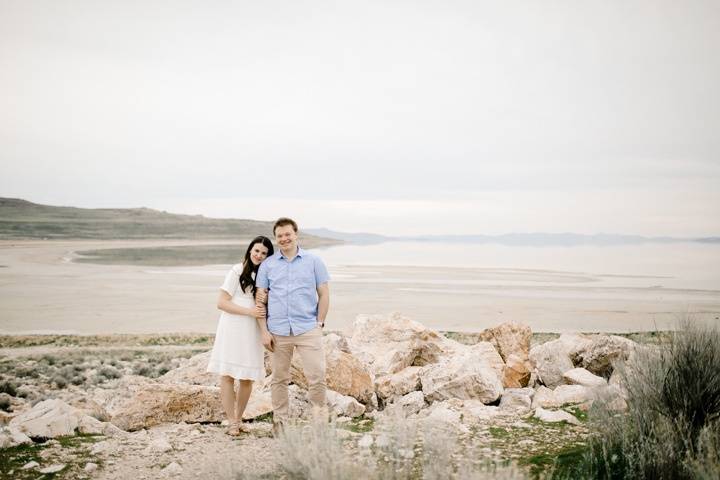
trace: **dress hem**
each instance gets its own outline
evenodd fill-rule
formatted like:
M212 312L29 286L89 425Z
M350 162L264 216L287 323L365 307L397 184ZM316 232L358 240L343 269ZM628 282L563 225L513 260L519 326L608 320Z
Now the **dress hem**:
M235 379L242 380L254 380L259 381L265 379L265 373L264 368L243 367L223 362L211 361L208 365L206 372L222 375L230 376Z

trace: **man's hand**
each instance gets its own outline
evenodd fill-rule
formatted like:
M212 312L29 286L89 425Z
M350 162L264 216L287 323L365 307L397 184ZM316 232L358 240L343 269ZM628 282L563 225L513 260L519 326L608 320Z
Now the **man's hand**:
M274 352L274 339L272 335L267 331L263 331L262 334L262 342L264 347L271 352Z
M266 309L264 305L260 304L256 304L254 308L252 310L252 316L258 319L265 319L266 315Z

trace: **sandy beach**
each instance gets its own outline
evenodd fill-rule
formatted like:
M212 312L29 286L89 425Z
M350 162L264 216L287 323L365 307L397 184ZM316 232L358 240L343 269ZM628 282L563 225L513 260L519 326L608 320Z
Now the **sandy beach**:
M537 332L590 331L628 332L669 328L689 312L693 318L717 322L720 315L720 291L706 290L612 286L589 274L543 270L340 265L330 264L332 298L328 325L335 330L347 330L359 313L400 312L429 326L442 330L475 331L510 320L526 323ZM123 265L99 265L73 262L74 251L107 248L227 244L219 241L6 241L0 242L0 303L2 310L0 329L1 333L63 333L80 334L115 333L214 332L218 314L215 305L217 291L226 267L219 265L199 267L158 267ZM613 284L622 285L622 279L615 278Z

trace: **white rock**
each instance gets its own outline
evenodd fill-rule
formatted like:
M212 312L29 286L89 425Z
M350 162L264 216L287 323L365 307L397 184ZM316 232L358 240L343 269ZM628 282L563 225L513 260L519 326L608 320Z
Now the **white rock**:
M219 386L219 375L207 372L208 363L210 359L211 351L207 351L196 355L183 361L180 367L171 370L157 379L162 383L202 385L207 386Z
M607 386L608 382L602 377L595 375L584 368L575 368L568 371L563 374L563 378L567 384L574 385L580 385L588 387L600 387Z
M515 411L530 410L532 403L531 397L524 392L519 390L525 390L523 389L506 389L501 398L499 408L503 410L510 410Z
M521 358L527 358L529 352L532 332L529 326L513 322L506 322L496 326L485 330L480 334L480 338L485 341L491 342L504 361L507 361L508 357L514 354Z
M31 444L32 440L26 435L15 427L3 427L0 431L0 449L12 447L25 444Z
M336 333L329 333L323 337L323 346L325 350L334 349L342 351L346 353L351 353L348 343L346 338Z
M593 389L580 385L561 385L554 390L555 400L561 405L578 404L586 402L594 398Z
M358 417L365 413L365 406L357 401L354 397L343 395L328 389L326 392L327 403L331 410L338 416Z
M431 401L446 400L451 398L466 399L477 399L487 404L496 401L504 391L501 380L504 365L499 355L489 343L481 342L467 349L463 349L437 363L424 368L420 375L422 390L427 400Z
M538 407L535 412L534 417L544 422L551 423L564 422L575 425L580 425L579 420L571 414L565 411L561 410L554 411L548 410Z
M106 427L109 424L100 421L90 416L86 415L83 415L78 417L78 432L85 434L104 434Z
M439 402L432 405L423 420L423 424L437 427L446 428L465 433L471 431L461 422L462 414L458 409L462 408L463 401L456 400L456 401Z
M563 373L574 368L571 357L591 341L583 336L564 334L559 338L531 348L529 356L530 360L535 364L537 374L541 382L549 388L553 388L564 383L563 377Z
M113 451L113 445L108 441L102 441L97 443L96 443L91 447L90 452L93 455L104 454Z
M428 328L397 313L387 315L359 315L356 319L353 326L353 333L348 343L352 354L368 366L373 374L377 377L396 373L410 366L423 366L429 364L436 363L446 351L445 345L451 342L435 331Z
M165 437L158 437L151 442L149 446L152 451L160 453L164 453L173 450L173 447Z
M57 399L50 399L38 403L30 410L16 417L10 422L10 426L16 428L32 438L53 438L59 436L74 435L75 431L79 424L79 420L83 415L76 409Z
M532 404L533 408L539 407L546 408L558 408L566 405L583 403L593 399L594 395L592 389L579 385L561 385L554 390L551 390L545 387L538 388L533 399Z
M369 448L373 445L374 441L373 437L369 434L365 434L358 442L358 446L362 448Z
M176 462L172 462L164 468L162 469L162 473L163 473L169 476L175 476L180 475L184 472L183 471L182 467L177 463Z
M40 466L40 465L38 462L34 461L30 461L21 467L22 470L25 470L34 469Z
M397 397L405 395L421 388L420 379L420 373L423 367L414 366L410 366L394 374L383 376L375 379L375 389L378 397L390 401Z
M84 471L89 473L94 471L97 470L98 466L97 464L90 462L86 464L84 468Z
M56 473L61 471L67 466L64 464L54 464L52 465L47 467L40 470L38 471L41 473L45 474Z
M397 412L406 417L415 414L425 407L425 401L423 393L420 391L413 391L397 399L386 407L387 413L393 413Z
M486 405L479 401L470 399L472 400L464 400L462 404L461 414L462 422L466 424L472 425L488 421L501 413L499 407L495 406Z
M636 348L637 344L633 341L623 337L611 335L598 335L591 337L591 341L571 353L571 355L575 364L582 366L592 373L605 377L609 377L614 368L614 363L627 360Z

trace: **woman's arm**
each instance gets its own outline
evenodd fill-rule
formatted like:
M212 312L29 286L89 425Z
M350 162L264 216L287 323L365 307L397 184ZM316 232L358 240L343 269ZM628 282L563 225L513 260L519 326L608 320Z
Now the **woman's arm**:
M267 327L266 316L261 317L256 317L256 320L261 333L262 342L265 348L272 352L274 351L274 340ZM257 288L256 295L256 308L265 309L265 305L267 302L267 289Z
M265 314L264 308L256 306L252 308L243 307L234 303L230 294L221 289L217 304L218 309L230 314L251 316L256 318L260 315L264 320Z

